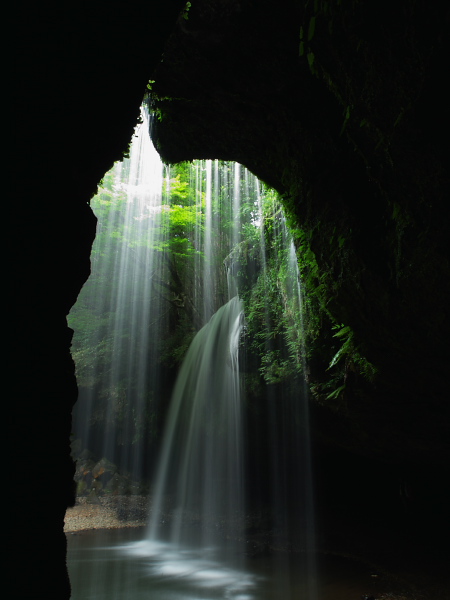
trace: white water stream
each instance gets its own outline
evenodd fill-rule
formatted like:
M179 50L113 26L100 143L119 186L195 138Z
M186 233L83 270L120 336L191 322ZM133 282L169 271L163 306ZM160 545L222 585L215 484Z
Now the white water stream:
M198 219L192 232L183 233L195 240L197 269L193 277L193 309L204 323L191 345L176 380L152 487L148 529L140 538L123 543L106 536L104 544L70 544L69 565L75 599L168 599L313 600L317 598L317 575L312 557L314 549L314 521L309 439L301 436L308 416L305 389L280 412L276 398L267 393L268 439L259 442L270 447L270 462L263 485L270 488L275 527L301 539L302 552L293 563L285 553L264 562L264 569L249 567L246 531L246 480L255 474L245 472L246 445L239 354L239 348L244 322L243 303L239 298L239 265L232 256L243 256L241 209L242 195L257 207L260 192L258 180L239 164L221 164L217 161L195 161L191 171L204 212L204 221ZM102 380L82 390L76 416L76 430L86 447L92 442L124 468L133 469L132 478L142 477L141 445L126 443L136 437L149 404L158 393L158 373L152 372L152 348L165 330L164 308L153 284L167 279L166 262L163 258L160 217L165 208L162 199L163 168L148 136L148 122L144 122L133 141L128 167L117 166L113 197L124 209L104 212L111 218L104 221L99 213L99 233L89 286L97 286L88 296L96 300L90 310L99 320L97 354L92 357L92 379L102 370ZM302 300L298 268L292 242L285 231L287 260L285 292L286 309L297 311ZM92 405L104 411L103 420L110 425L102 442L91 437ZM111 338L109 362L106 370L102 350ZM121 220L127 239L118 239L117 219ZM265 247L260 248L261 270L265 273ZM252 216L254 227L263 222L260 214ZM292 436L292 423L304 424ZM218 256L227 256L226 271ZM122 381L134 382L126 389ZM292 520L295 505L299 514ZM289 495L290 507L283 504Z

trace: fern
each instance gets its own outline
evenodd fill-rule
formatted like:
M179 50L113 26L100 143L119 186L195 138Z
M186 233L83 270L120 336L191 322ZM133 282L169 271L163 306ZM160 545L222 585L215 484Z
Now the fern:
M345 390L346 386L344 383L343 385L339 387L325 397L329 400L331 399L335 399Z

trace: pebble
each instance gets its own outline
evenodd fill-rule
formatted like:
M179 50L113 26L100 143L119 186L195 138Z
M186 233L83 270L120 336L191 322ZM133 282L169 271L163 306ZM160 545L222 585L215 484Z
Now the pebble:
M123 518L119 519L117 515L118 508L122 508L122 514L124 506L126 509L138 508L141 513L148 507L148 498L144 496L116 496L114 497L99 497L96 504L87 503L86 498L82 497L78 498L75 506L67 509L65 517L65 522L64 531L67 533L93 529L107 529L129 527L138 527L147 525L146 520L140 519Z

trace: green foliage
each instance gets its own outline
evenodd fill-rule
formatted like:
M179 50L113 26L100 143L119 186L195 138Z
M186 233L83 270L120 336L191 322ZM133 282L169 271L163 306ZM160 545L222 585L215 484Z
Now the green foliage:
M335 323L331 329L335 331L333 337L338 339L341 344L331 359L327 369L330 374L330 377L312 387L312 391L317 398L336 401L340 399L344 399L347 388L347 379L350 372L361 377L367 381L373 382L377 373L377 368L365 358L361 355L360 351L355 342L353 330L347 325Z
M344 120L340 131L340 135L342 135L344 132L351 115L351 111L353 107L349 105L347 105L344 111Z
M189 11L192 5L190 1L186 2L185 6L181 14L183 19L188 20L189 18Z
M316 20L316 17L314 16L313 15L310 19L308 29L308 34L307 38L308 42L311 41L314 36Z
M246 320L250 351L257 357L260 375L267 384L279 383L304 374L305 348L303 321L305 314L299 285L297 265L290 252L290 240L278 198L274 190L265 190L262 199L262 232L257 235L263 235L265 256L260 256L260 267L258 277L244 295ZM260 245L261 241L253 237L252 242Z
M314 228L294 227L287 216L287 223L295 246L303 293L297 297L289 291L289 270L286 253L286 242L280 223L282 217L280 201L274 191L267 190L263 200L263 227L267 250L266 268L249 295L246 307L246 316L250 326L252 351L260 357L260 373L267 383L278 383L302 375L308 380L315 397L321 401L340 401L348 389L348 377L349 373L371 383L376 378L377 370L363 355L355 339L354 332L348 324L337 323L330 309L334 295L339 291L340 279L329 270L320 268L312 246L315 235L323 236L320 223L316 223ZM351 231L345 236L334 228L327 239L332 249L331 255L342 260L345 254ZM308 366L311 361L315 365L323 365L319 370L314 366L312 374ZM293 301L301 296L301 303Z
M339 362L342 357L351 353L353 349L353 332L349 326L339 325L334 325L333 329L339 328L338 332L334 334L334 337L344 338L342 345L332 359L328 368L329 369Z
M118 349L125 356L137 350L145 354L145 362L161 374L173 373L180 365L192 339L207 317L199 308L198 299L203 297L206 286L213 291L212 310L217 310L227 299L225 268L233 269L245 307L246 345L252 366L245 378L254 394L260 393L266 384L285 384L302 378L310 383L314 396L337 403L346 393L348 372L353 372L372 382L377 369L363 357L350 327L335 321L328 306L338 284L330 272L320 268L312 243L321 226L295 227L285 218L277 192L269 188L257 189L242 177L236 190L241 200L239 215L233 209L229 183L233 182L234 164L229 162L214 163L214 172L207 174L205 162L183 163L167 167L162 191L163 200L158 219L145 219L141 228L127 218L127 190L116 177L119 169L126 174L130 164L125 161L105 175L91 204L100 222L92 255L94 276L85 287L69 319L69 325L77 331L73 349L79 385L93 395L91 422L119 427L135 410L136 402L145 406L145 421L132 426L134 439L139 441L147 430L158 435L160 392L152 387L140 398L136 372L116 361ZM139 348L133 335L131 298L142 303L150 301L146 297L138 298L140 287L133 288L131 277L120 310L114 305L117 258L125 248L129 254L127 268L135 271L135 280L146 278L151 294L150 302L161 306L157 322L145 323L153 346ZM334 229L329 236L329 243L336 253L344 253L348 239ZM307 365L311 361L324 363L323 372L316 380ZM217 226L217 233L208 240L204 234L207 218ZM317 31L315 19L308 28L308 43ZM153 270L150 274L143 267L151 251ZM115 337L110 333L112 322L116 325ZM238 232L233 229L237 219L241 225ZM101 261L103 268L97 271L96 267Z
M123 161L105 175L91 204L98 218L98 230L91 257L93 272L69 318L69 323L76 332L73 347L80 387L93 393L92 421L99 423L106 418L108 402L113 407L110 412L117 424L126 410L131 410L130 400L134 386L130 369L118 370L116 356L118 349L125 356L139 350L132 328L133 309L132 300L139 306L146 302L163 306L162 335L156 338L152 333L155 323L149 323L149 336L154 342L152 358L155 370L161 373L179 366L195 333L204 323L204 317L195 300L202 297L205 273L210 269L212 278L208 283L214 291L214 310L226 301L226 285L224 263L231 256L239 262L238 277L245 282L250 275L245 265L257 261L254 242L258 237L258 229L253 222L256 218L257 208L255 192L244 181L240 182L242 232L234 239L232 231L237 216L233 214L230 190L234 167L233 163L216 163L209 218L218 225L220 233L211 237L210 260L206 262L205 244L206 194L206 171L204 162L177 164L167 168L162 190L163 200L158 219L148 218L144 215L139 220L127 218L128 196L124 181L129 170L129 161ZM126 271L136 273L129 280L129 288L120 293L122 300L119 308L117 283L121 257L127 253ZM150 289L151 297L139 296L146 287ZM145 264L152 264L154 268L151 273L145 272ZM143 285L132 287L136 277ZM149 410L148 419L154 419L154 410ZM143 347L141 352L149 354L149 349ZM110 332L113 325L115 329L114 337ZM149 278L147 286L142 278ZM149 251L153 258L149 261Z

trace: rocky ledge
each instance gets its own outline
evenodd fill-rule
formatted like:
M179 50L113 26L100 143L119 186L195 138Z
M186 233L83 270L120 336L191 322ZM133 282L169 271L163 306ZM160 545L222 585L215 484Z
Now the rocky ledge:
M145 496L99 496L95 500L85 497L78 497L75 506L67 509L65 517L65 521L64 532L71 533L79 531L95 529L108 529L130 527L144 527L147 523L148 505L148 498Z

